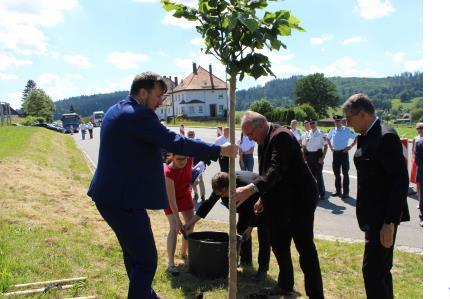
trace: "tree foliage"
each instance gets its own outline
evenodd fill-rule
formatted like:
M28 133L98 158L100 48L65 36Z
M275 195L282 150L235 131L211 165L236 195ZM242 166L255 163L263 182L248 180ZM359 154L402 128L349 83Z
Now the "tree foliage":
M23 104L24 110L27 115L37 117L43 117L49 122L53 120L53 114L55 110L54 104L50 97L46 94L44 90L40 89L33 89L28 95L25 100Z
M172 16L198 22L196 29L204 39L205 47L204 52L215 56L226 68L228 74L239 76L240 81L247 74L255 78L274 74L271 70L271 63L267 56L263 55L260 51L265 47L271 50L278 50L287 46L279 39L279 36L290 36L292 29L304 31L299 25L300 21L287 10L281 10L274 12L266 11L260 18L255 11L267 8L268 0L241 1L237 0L198 0L198 8L190 7L167 0L161 0L166 11L175 11Z
M23 92L22 97L22 101L24 102L28 95L31 91L37 88L36 82L30 79L31 80L28 80Z
M259 113L266 116L272 112L274 108L273 107L271 103L266 99L262 99L252 103L249 108L251 110Z
M321 73L316 73L304 77L299 80L296 85L295 93L297 98L296 103L301 104L308 103L322 116L326 115L328 107L333 107L337 106L338 102L338 98L335 85Z
M340 77L328 77L336 86L339 99L338 104L341 104L353 94L363 92L367 94L373 100L376 107L380 109L387 109L392 99L401 99L402 93L404 98L403 102L410 102L414 98L423 96L423 73L403 73L399 75L381 78ZM237 110L243 110L247 109L253 101L265 98L269 100L273 106L289 107L295 104L295 86L297 81L303 77L297 75L289 78L275 79L268 82L263 86L258 86L247 89L237 91ZM410 97L405 101L405 94Z

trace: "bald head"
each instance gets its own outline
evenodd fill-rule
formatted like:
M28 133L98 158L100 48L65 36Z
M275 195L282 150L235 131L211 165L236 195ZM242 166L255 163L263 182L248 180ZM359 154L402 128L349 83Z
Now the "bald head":
M241 124L242 132L250 139L255 141L259 144L263 143L267 134L269 126L266 117L256 112L248 110L244 114L241 120Z

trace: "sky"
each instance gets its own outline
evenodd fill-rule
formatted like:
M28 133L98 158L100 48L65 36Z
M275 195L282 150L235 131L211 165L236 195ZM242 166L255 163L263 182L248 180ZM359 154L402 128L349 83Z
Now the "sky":
M183 78L191 72L193 61L206 68L211 64L215 75L225 80L225 69L214 57L202 53L203 42L192 23L171 17L162 7L159 0L32 0L0 0L0 101L9 102L13 108L20 108L22 92L28 80L32 79L55 101L74 96L95 94L129 89L134 75L144 71L150 71L169 76ZM421 0L286 0L277 2L271 2L267 10L287 9L300 20L305 32L293 31L292 36L281 38L288 48L279 52L263 51L271 60L273 73L279 78L322 72L327 76L360 77L383 77L406 72L422 71L423 63L423 12ZM263 84L274 77L264 77L257 80L247 77L236 86L241 89ZM178 0L188 5L193 5L193 0Z

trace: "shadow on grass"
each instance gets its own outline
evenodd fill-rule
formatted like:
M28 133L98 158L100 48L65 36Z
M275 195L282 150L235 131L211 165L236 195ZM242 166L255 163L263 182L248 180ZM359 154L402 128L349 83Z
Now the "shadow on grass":
M187 262L183 265L179 265L180 273L178 276L173 276L166 272L167 276L171 282L171 287L175 289L181 289L184 298L202 298L206 293L219 291L226 292L228 284L228 278L211 279L207 279L193 275L189 271ZM247 267L245 268L238 268L237 278L238 280L238 289L237 298L241 298L245 299L250 298L279 298L272 296L268 296L264 294L264 288L275 286L277 281L268 276L263 280L256 282L251 279L256 273L255 269ZM210 293L207 297L211 297Z

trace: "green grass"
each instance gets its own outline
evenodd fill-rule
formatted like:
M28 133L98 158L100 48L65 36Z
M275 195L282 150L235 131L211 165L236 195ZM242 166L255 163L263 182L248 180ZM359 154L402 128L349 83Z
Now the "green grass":
M126 298L128 282L123 265L120 248L112 232L98 214L92 202L85 194L91 175L86 164L71 137L41 128L0 128L0 168L5 175L0 176L0 255L0 293L11 289L13 284L82 276L88 276L87 281L70 290L51 291L38 298L60 298L95 295L99 298ZM363 243L351 244L329 241L317 240L316 244L319 253L326 298L365 298L361 269ZM157 247L159 252L158 267L153 286L164 298L192 298L202 291L205 298L227 298L227 279L203 280L189 274L180 257L175 258L183 270L180 276L173 278L166 273L165 239L168 229L167 220L161 211L154 211L150 213ZM393 269L396 298L422 298L422 255L395 251ZM258 291L261 287L275 285L278 269L273 254L268 279L260 284L253 284L249 279L255 269L238 269L238 297L242 298ZM304 296L303 277L299 268L297 253L293 247L293 260L295 267L295 288ZM195 230L227 231L227 224L203 220ZM256 246L254 246L254 264L256 265ZM257 238L254 231L254 245Z

